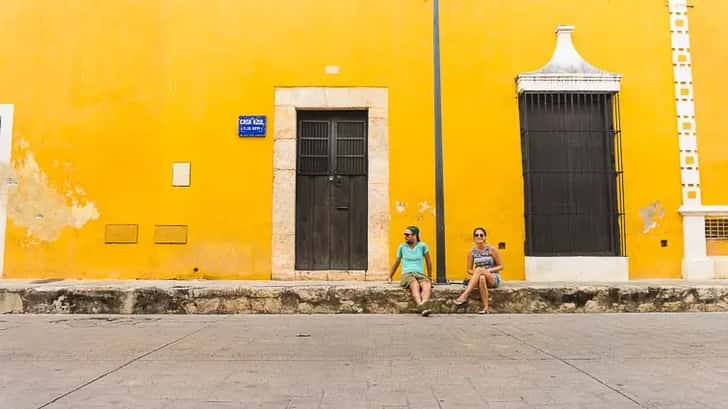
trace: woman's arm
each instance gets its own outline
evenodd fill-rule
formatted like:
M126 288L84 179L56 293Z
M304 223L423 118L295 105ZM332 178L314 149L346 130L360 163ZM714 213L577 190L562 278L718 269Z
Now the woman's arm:
M487 270L490 271L488 272L494 273L498 272L503 269L503 265L501 256L497 249L492 247L491 248L491 252L493 256L495 262L495 266Z
M429 279L432 281L432 265L430 255L430 253L428 252L424 254Z
M392 267L390 274L387 281L391 281L399 266L401 261L401 257L397 257L395 262L393 266Z
M467 263L466 272L467 270L468 274L472 275L474 274L474 270L473 265L474 267L472 251L468 251L467 258Z

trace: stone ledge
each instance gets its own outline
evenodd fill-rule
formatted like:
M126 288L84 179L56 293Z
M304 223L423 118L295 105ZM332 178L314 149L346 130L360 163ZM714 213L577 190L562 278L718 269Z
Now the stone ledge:
M0 313L157 314L225 314L248 313L288 314L303 313L406 313L415 311L415 306L408 293L397 285L378 282L338 282L204 281L155 281L11 280L0 280ZM530 313L639 312L699 312L728 311L728 279L696 282L663 280L659 281L633 281L621 283L544 283L508 282L499 288L491 291L490 311L497 313ZM452 302L464 287L458 284L439 285L434 288L433 309L437 313L476 312L479 308L478 294L474 294L466 308L457 309Z

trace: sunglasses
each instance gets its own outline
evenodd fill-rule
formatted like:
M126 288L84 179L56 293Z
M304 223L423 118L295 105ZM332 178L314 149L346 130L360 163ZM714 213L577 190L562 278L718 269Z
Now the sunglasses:
M413 236L413 234L411 233L404 233L404 236L407 237Z
M473 236L475 237L481 238L485 237L485 235L481 233L478 233Z

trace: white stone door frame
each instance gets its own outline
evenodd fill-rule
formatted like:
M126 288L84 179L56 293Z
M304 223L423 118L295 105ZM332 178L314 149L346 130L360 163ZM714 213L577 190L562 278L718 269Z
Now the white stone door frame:
M349 280L382 279L387 276L389 251L389 156L388 133L388 88L362 87L277 87L275 91L272 222L272 280ZM367 227L368 249L368 269L364 271L297 271L295 267L296 220L295 216L296 202L296 164L297 110L341 110L345 109L362 109L368 111L368 223Z
M11 167L10 161L11 159L12 139L14 104L0 104L0 171L0 175L10 176L9 171ZM2 278L4 270L4 262L7 216L8 186L8 180L0 180L0 278Z

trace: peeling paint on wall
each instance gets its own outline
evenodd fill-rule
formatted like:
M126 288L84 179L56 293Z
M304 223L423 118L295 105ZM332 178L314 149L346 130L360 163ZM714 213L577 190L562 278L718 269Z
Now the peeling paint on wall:
M417 213L415 217L418 222L422 222L425 215L430 214L435 215L435 208L427 201L422 201L417 203ZM400 201L396 201L394 207L396 212L399 214L405 215L407 211L407 202Z
M99 213L94 203L86 199L85 191L79 186L72 186L68 179L64 184L65 192L62 193L49 184L47 175L43 172L31 152L24 152L22 159L15 161L12 169L5 166L0 169L0 179L3 183L0 189L0 194L7 195L7 216L14 224L27 229L27 237L30 244L43 241L53 241L58 239L64 227L82 228L89 221L98 219ZM23 150L28 147L27 141L20 140L19 147Z
M649 233L653 229L655 229L664 217L665 211L661 204L662 203L658 200L645 207L640 209L640 215L643 221L643 228L642 233L645 234Z
M435 209L426 201L423 201L418 203L418 213L423 214L429 211L433 214Z
M421 222L426 214L429 213L435 216L435 207L430 204L426 201L423 201L418 203L418 213L417 220Z

